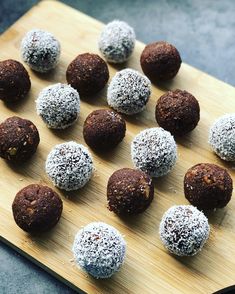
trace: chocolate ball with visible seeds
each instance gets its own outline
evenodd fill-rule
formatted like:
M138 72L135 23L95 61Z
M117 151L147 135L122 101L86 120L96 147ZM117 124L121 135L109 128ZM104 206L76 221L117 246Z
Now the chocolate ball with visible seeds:
M160 97L157 103L155 113L156 119L159 125L160 126L174 135L182 136L191 131L196 127L199 121L200 117L200 110L199 103L193 95L188 92L177 89L177 90L173 91L169 91Z
M89 114L84 123L83 130L83 134L85 142L92 148L99 151L111 149L120 143L123 139L125 135L126 129L126 124L123 118L117 113L111 110L107 109L99 109L101 110L96 110Z
M146 46L141 55L140 61L142 69L145 74L150 80L154 82L159 81L164 81L169 80L175 77L179 70L181 65L181 58L179 53L177 49L172 45L168 43L163 41L158 41L160 42L156 42L146 45Z
M35 125L31 121L15 116L14 116L7 119L0 124L0 157L1 157L12 162L22 163L28 159L36 152L40 139L38 131Z
M32 184L27 186L18 192L15 197L12 206L13 215L16 223L21 229L27 232L32 233L38 233L50 230L50 229L56 225L59 220L61 216L63 205L62 201L57 193L50 188L46 186L36 184Z
M5 102L12 102L20 100L26 96L29 91L31 87L31 84L29 76L27 71L21 63L15 60L9 59L10 60L5 60L0 62L0 99L4 101Z
M232 179L226 169L223 168L214 164L206 163L200 163L190 168L186 173L184 179L184 191L186 199L193 205L202 210L208 210L225 207L230 200L232 195L233 185Z
M112 211L119 215L131 215L141 213L145 211L149 206L153 200L154 192L154 186L151 178L146 173L139 170L132 169L128 168L122 168L122 169L115 171L108 180L107 191L108 206L110 211Z
M101 57L96 54L86 53L77 56L69 65L66 72L66 78L68 83L74 88L78 90L79 94L84 95L93 95L103 89L108 81L109 77L109 72L108 67L105 61Z

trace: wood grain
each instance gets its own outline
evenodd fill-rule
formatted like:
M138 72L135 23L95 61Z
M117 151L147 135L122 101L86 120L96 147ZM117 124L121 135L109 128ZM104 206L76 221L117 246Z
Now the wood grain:
M39 237L27 235L15 225L11 211L11 204L17 191L28 184L38 182L52 186L44 171L44 164L48 153L55 144L70 140L74 140L83 144L82 129L84 119L94 109L106 107L106 89L91 101L82 101L80 118L76 125L64 131L54 131L47 129L35 111L35 100L39 92L47 85L58 82L65 82L65 71L68 64L78 53L89 52L98 53L97 40L103 24L75 10L55 1L43 1L32 9L0 37L0 60L10 58L21 60L19 52L20 41L25 33L32 28L40 28L50 31L60 40L62 47L61 61L56 69L49 74L41 75L29 70L32 82L32 89L24 101L13 106L8 106L1 102L0 107L0 117L1 121L10 116L17 115L30 119L37 125L41 136L41 142L35 156L23 166L14 167L0 160L0 234L1 238L34 261L76 288L91 293L209 293L234 283L235 279L235 198L225 208L210 214L209 219L212 229L209 241L204 248L197 256L190 258L177 258L171 255L163 248L158 235L158 225L163 214L171 205L187 203L183 194L183 176L188 168L199 162L212 162L228 168L231 175L235 180L233 167L223 162L211 152L208 143L208 130L214 119L225 113L233 112L235 105L235 89L228 85L188 65L183 64L177 77L172 81L153 88L151 98L145 111L133 117L127 119L127 135L118 148L100 157L92 151L96 170L91 181L82 190L66 193L57 190L64 202L64 209L62 218L58 225L50 232ZM143 215L123 220L106 209L106 184L109 176L117 169L123 167L132 167L130 156L130 142L137 133L147 127L155 127L154 110L156 101L165 91L177 88L184 89L192 93L199 100L201 108L201 119L199 125L192 133L177 141L178 145L178 157L177 164L169 175L155 181L155 197L151 206ZM71 249L74 236L78 229L92 221L104 221L114 226L124 234L128 245L127 258L121 271L108 280L96 280L87 275L74 265ZM145 44L137 42L134 54L125 66L140 70L139 57ZM109 66L111 76L122 67Z

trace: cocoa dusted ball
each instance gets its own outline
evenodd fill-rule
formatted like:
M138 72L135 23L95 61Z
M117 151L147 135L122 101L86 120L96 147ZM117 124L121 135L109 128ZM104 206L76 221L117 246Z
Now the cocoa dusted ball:
M141 55L140 61L142 69L146 76L153 82L158 81L162 81L169 80L175 77L179 70L181 65L181 58L179 53L177 49L172 45L168 43L163 41L158 41L160 42L156 42L146 45L146 46Z
M68 83L74 88L78 90L79 94L84 95L91 95L95 94L104 88L109 78L109 74L108 67L105 61L100 57L96 54L85 53L77 56L69 65L66 72L66 78Z
M62 213L63 205L62 201L57 193L50 188L46 186L36 184L32 184L27 186L21 190L17 193L13 202L12 207L13 214L16 224L23 230L30 233L38 233L42 232L47 231L56 225L60 218Z
M183 91L178 89L174 91L169 91L160 97L157 102L156 109L155 113L156 119L159 125L166 130L170 131L174 135L180 135L178 136L184 135L194 129L198 123L200 118L200 109L199 104L195 97L191 94L186 91Z
M184 180L184 190L185 196L190 203L196 207L201 210L208 210L225 207L230 200L232 195L233 185L232 179L226 169L223 168L214 164L204 163L200 163L190 168L185 175Z
M20 100L25 97L28 92L29 92L31 85L30 79L27 71L21 63L15 60L9 59L10 60L5 60L0 62L0 99L4 101L5 102L13 102L19 100Z
M140 213L146 210L149 206L153 199L154 193L154 186L151 178L146 173L139 170L132 169L128 168L124 168L114 172L108 180L107 191L108 206L110 211L112 211L119 215L131 215Z
M100 151L114 148L117 145L122 141L125 135L126 129L126 124L123 118L117 113L111 110L107 109L99 109L101 110L96 110L89 114L85 121L83 128L83 134L85 142L92 148Z
M0 124L0 157L8 160L14 162L22 163L31 157L35 153L40 140L38 131L35 125L31 121L18 117L14 116L7 119Z

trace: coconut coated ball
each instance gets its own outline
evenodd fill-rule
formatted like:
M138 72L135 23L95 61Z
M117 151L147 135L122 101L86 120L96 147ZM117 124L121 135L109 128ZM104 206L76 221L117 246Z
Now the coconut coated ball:
M114 172L110 177L108 181L107 190L108 207L110 211L112 211L119 215L123 216L136 214L144 212L149 206L153 200L154 192L154 186L152 180L149 175L142 171L128 168L123 168Z
M132 27L130 27L125 21L114 20L106 25L102 31L98 43L99 49L106 60L111 63L122 63L129 59L134 49L135 43L135 33Z
M211 146L214 152L222 159L226 161L235 161L235 114L227 114L218 118L213 124L210 129L209 134L209 143Z
M26 96L26 95L29 91L31 87L31 84L29 76L27 71L21 63L15 60L9 59L0 62L0 99L4 101L5 102L12 102L20 100Z
M37 128L31 121L15 116L8 118L0 124L0 157L1 157L11 162L16 163L23 163L27 160L36 152L40 139L39 134Z
M181 58L179 53L177 49L172 45L168 43L163 41L158 41L160 42L156 42L146 45L146 46L141 55L140 61L142 69L145 74L150 80L154 82L159 81L164 81L169 80L175 77L179 70L181 65Z
M13 215L16 223L21 229L27 232L32 233L37 233L44 232L49 230L56 225L60 218L62 213L63 205L62 201L57 193L50 188L46 186L36 184L32 184L25 187L18 192L15 197L12 206Z
M80 110L80 98L78 92L69 85L58 83L53 85L52 85L45 88L41 91L36 102L36 106L37 114L40 115L43 120L49 128L58 129L64 129L73 124L74 124L78 117Z
M140 132L133 140L131 146L131 154L133 163L136 168L141 170L153 177L159 177L167 174L175 164L177 157L177 147L174 139L172 135L167 131L161 128L150 128Z
M123 113L128 115L132 115L141 112L145 107L149 99L151 92L151 83L148 78L143 75L137 71L132 69L123 69L115 74L115 75L112 79L107 92L107 99L108 105L114 109L118 112Z
M124 261L126 250L126 245L125 241L119 231L113 227L105 223L101 222L92 222L86 226L82 229L76 234L73 246L73 251L76 263L85 271L89 274L96 278L109 278L116 272L120 269Z
M54 185L61 189L68 191L72 190L76 190L83 187L90 179L92 174L93 168L93 163L92 158L86 147L82 145L72 141L60 144L59 144L54 147L49 154L47 158L45 168L47 174L52 181Z
M193 205L202 210L208 210L225 207L231 199L233 187L233 183L232 179L226 169L223 168L214 164L206 163L200 163L190 168L186 173L184 179L184 191L186 199Z
M179 205L177 206L173 206L166 211L161 220L160 225L159 231L161 240L164 246L172 253L179 256L192 256L198 253L202 248L207 240L209 236L210 228L208 222L208 220L204 214L195 207L188 205Z
M200 110L199 103L193 95L188 92L177 89L177 90L173 91L169 91L160 97L157 102L155 113L156 119L159 125L166 130L168 130L172 135L176 135L181 136L193 130L197 125L199 121L200 117Z
M77 56L69 65L66 72L66 77L68 84L69 84L78 91L80 95L93 95L97 93L103 89L108 81L109 77L109 72L108 67L106 63L99 55L95 54L88 53L84 53Z
M23 61L32 69L38 72L44 73L49 71L53 69L57 64L59 60L60 54L60 44L58 40L49 32L38 29L34 29L26 33L26 34L22 40L21 45L21 53Z

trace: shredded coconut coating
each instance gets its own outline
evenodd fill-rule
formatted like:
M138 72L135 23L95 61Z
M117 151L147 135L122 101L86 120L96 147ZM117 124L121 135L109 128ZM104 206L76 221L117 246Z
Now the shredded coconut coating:
M117 111L128 115L132 115L141 112L145 107L149 99L151 92L151 83L148 78L143 75L137 71L132 69L125 69L116 73L112 79L107 92L107 99L108 105Z
M76 234L72 250L73 250L74 255L76 263L84 270L94 277L98 279L99 278L107 278L111 277L114 273L118 271L123 263L125 257L126 249L126 243L119 231L113 227L105 223L101 222L92 222L86 226L82 229Z
M214 152L222 159L226 161L235 161L235 113L233 114L227 114L222 116L217 119L211 127L209 133L209 143L211 146Z
M141 170L153 177L159 177L167 174L175 164L177 157L177 146L173 137L170 133L161 128L157 127L158 128L151 128L141 131L133 140L131 146L131 150L132 160L136 168Z
M106 60L111 63L122 63L126 61L131 55L134 49L135 43L135 33L132 27L130 27L125 21L114 20L106 25L102 31L98 43L99 49Z
M21 45L21 53L23 61L32 69L38 72L44 73L49 71L54 68L57 64L60 56L60 44L56 38L49 32L38 29L33 29L27 33L22 40Z
M93 168L93 163L92 158L86 147L82 145L72 141L60 144L59 144L54 147L49 154L47 158L45 168L47 174L54 184L56 186L67 191L74 190L81 188L90 180L92 174Z
M160 237L164 245L170 252L179 256L192 256L198 253L202 248L207 240L209 236L210 230L207 217L200 211L196 207L189 205L181 205L177 206L173 206L165 212L160 223L159 234L160 232Z
M36 106L37 114L41 116L43 120L49 128L58 129L64 129L73 124L77 120L80 110L80 98L78 92L73 88L70 85L58 83L57 84L51 85L43 89L40 93L36 102Z

